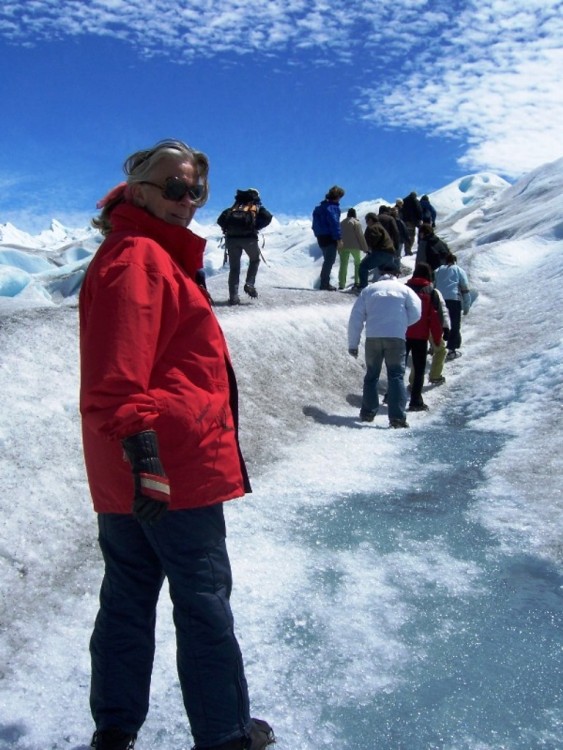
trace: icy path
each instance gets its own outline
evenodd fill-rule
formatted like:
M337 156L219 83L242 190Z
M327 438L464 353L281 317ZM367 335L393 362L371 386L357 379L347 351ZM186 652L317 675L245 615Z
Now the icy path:
M555 567L552 517L540 507L551 507L551 497L535 507L535 529L517 528L537 477L520 482L521 500L509 491L516 438L507 427L507 406L516 414L530 407L526 398L514 400L514 389L487 365L505 335L506 327L483 339L488 297L465 332L464 358L448 365L446 386L428 393L431 413L410 416L411 431L389 431L384 408L371 426L355 421L363 369L346 354L344 334L350 303L340 294L324 305L325 295L288 291L288 305L268 307L268 290L259 308L218 309L232 351L241 387L243 445L252 473L255 494L227 506L229 545L235 577L233 605L256 715L270 719L277 729L279 750L558 750L561 746L561 577ZM94 521L83 476L77 412L76 311L71 308L28 313L2 323L0 338L4 353L0 381L6 404L19 404L1 426L3 477L8 477L2 522L12 543L0 553L3 593L0 695L0 750L83 750L92 728L88 708L88 645L101 573ZM190 743L176 679L170 605L162 592L151 710L138 742L139 750L187 750ZM498 364L505 369L525 352L506 346ZM548 396L541 372L535 382L536 410ZM519 446L524 467L530 465L525 445ZM489 516L491 489L496 513Z

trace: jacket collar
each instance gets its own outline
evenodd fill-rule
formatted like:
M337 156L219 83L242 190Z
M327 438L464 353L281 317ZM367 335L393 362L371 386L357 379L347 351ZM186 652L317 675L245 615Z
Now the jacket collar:
M152 215L145 210L129 203L122 203L111 212L111 220L113 232L123 232L147 237L157 242L190 277L194 280L197 271L203 267L203 256L206 240L193 233L190 229L180 226L168 223Z

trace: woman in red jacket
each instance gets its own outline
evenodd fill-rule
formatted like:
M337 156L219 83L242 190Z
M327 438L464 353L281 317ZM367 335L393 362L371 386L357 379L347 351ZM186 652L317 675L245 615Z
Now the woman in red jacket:
M422 397L429 336L432 335L433 341L439 346L442 340L442 324L441 319L432 297L434 289L432 282L432 271L428 263L417 263L414 269L412 278L407 281L407 285L417 293L422 303L422 313L419 321L408 328L406 334L406 349L407 355L411 353L414 372L408 411L425 411L429 408L424 402Z
M231 580L222 503L251 491L238 440L236 383L226 344L201 280L205 241L187 229L196 211L208 199L208 158L179 141L164 141L130 156L123 165L128 181L115 187L97 207L104 209L93 223L106 237L89 266L80 294L81 408L85 464L99 527L99 541L105 564L99 611L91 641L92 672L91 707L96 729L91 746L97 750L129 750L147 714L155 640L156 605L164 577L168 579L176 629L178 674L196 749L261 750L274 739L268 723L250 718L247 685L229 603Z

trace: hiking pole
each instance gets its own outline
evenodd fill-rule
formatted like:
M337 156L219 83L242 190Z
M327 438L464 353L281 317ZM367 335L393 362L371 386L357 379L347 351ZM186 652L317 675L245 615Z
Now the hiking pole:
M259 247L259 254L261 259L264 263L264 264L268 266L269 265L266 260L262 252L262 248L264 247L265 243L265 239L263 235L261 235L262 241L262 245L263 246Z
M222 236L219 241L218 244L218 248L221 248L224 244L223 268L228 262L228 253L224 239L224 236Z

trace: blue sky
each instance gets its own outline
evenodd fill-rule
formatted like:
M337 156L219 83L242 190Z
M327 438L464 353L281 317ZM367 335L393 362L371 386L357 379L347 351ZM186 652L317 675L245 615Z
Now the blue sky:
M430 192L465 174L489 170L510 179L563 155L560 130L563 117L563 0L395 0L392 4L361 0L349 6L320 0L256 0L252 2L140 0L4 0L0 9L0 101L3 107L0 134L0 225L9 221L25 231L41 231L55 218L72 227L88 223L97 199L122 178L121 166L127 155L164 137L177 137L206 152L211 160L211 199L199 218L210 222L232 199L236 188L257 186L267 207L279 217L306 216L334 182L346 188L343 206L381 197L391 201L413 190Z

